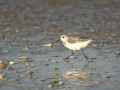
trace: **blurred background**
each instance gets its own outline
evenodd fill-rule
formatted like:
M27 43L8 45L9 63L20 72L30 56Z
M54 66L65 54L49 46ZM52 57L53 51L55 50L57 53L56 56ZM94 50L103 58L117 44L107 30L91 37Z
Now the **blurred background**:
M120 0L0 0L0 58L2 65L0 69L0 73L1 77L3 77L0 81L0 90L42 90L46 90L50 89L53 90L62 89L54 84L54 87L50 88L48 86L50 82L57 79L49 79L53 73L58 74L59 78L60 79L56 81L60 81L64 83L62 90L91 90L96 89L103 90L118 90L120 87L119 78L120 71L119 73L120 66L119 66L120 36ZM64 72L70 69L70 67L63 64L63 58L69 55L71 51L63 47L61 48L62 43L58 43L50 47L44 47L44 44L48 44L53 42L60 38L61 34L66 34L69 36L74 36L78 37L89 38L93 37L95 39L93 43L85 50L86 54L92 58L90 59L96 59L88 66L92 69L86 69L86 73L88 74L88 78L82 81L69 82L69 80L66 80L62 74ZM81 52L76 52L77 59L70 59L71 63L80 68L82 68L85 63L84 57ZM60 63L56 64L54 61L52 62L51 60L57 60ZM27 71L31 71L34 73L29 75ZM42 85L39 80L44 79ZM107 74L108 78L103 79ZM24 58L28 60L20 60ZM15 63L11 65L11 61Z

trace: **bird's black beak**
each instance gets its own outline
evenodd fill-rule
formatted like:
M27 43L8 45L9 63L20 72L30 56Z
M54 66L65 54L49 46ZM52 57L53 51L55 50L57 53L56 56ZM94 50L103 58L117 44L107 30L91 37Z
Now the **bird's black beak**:
M55 43L60 41L60 40L59 38L56 42L55 40Z

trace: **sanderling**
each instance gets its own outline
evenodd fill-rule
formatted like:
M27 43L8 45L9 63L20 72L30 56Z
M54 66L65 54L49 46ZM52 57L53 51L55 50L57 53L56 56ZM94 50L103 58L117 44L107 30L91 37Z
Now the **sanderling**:
M71 55L72 56L76 50L81 50L84 56L88 61L89 59L85 54L83 50L83 48L84 48L94 40L90 39L83 39L75 37L69 37L66 35L62 35L59 40L55 41L57 42L61 40L62 42L63 40L63 45L69 49L73 50L72 54L66 58L64 59L68 59Z

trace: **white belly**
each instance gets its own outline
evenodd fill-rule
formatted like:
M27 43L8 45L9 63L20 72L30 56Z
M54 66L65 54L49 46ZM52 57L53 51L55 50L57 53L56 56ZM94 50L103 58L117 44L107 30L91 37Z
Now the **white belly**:
M66 46L64 46L70 49L76 51L74 50L79 50L86 47L91 41L92 43L92 40L90 40L83 42L79 43L75 43L71 44L66 42Z

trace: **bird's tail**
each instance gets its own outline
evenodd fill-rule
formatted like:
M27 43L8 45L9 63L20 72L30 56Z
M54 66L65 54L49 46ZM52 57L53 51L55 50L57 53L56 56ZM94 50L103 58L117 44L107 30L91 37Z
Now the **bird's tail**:
M84 48L94 40L91 39L89 40L83 43L86 43L84 44Z

